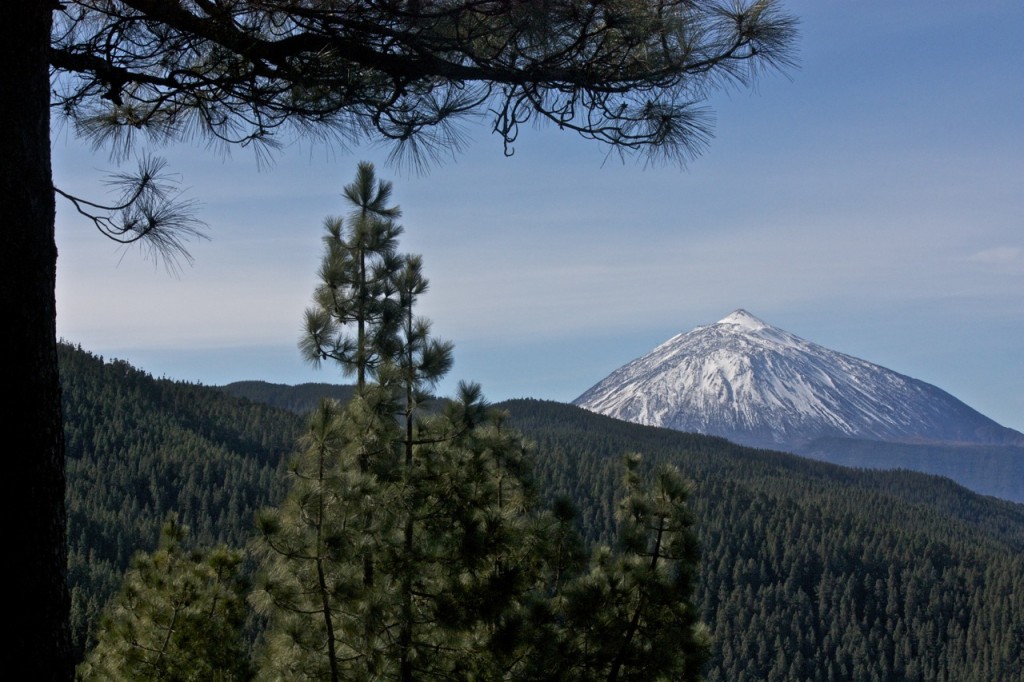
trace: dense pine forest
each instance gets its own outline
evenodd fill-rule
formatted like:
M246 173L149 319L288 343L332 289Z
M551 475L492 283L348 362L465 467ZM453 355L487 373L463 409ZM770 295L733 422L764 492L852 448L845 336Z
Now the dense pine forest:
M201 545L225 543L242 548L252 531L254 513L283 495L282 462L293 449L302 429L302 419L292 413L257 403L230 398L216 389L154 378L122 361L109 361L69 345L60 344L67 463L68 537L73 639L79 659L96 630L100 610L119 585L135 553L155 549L165 515L170 514L192 529L191 541Z
M693 484L691 504L702 551L696 602L714 640L705 676L710 680L1018 680L1024 676L1024 506L975 495L945 479L906 472L858 471L773 452L746 449L719 439L630 425L557 403L525 400L503 403L511 424L532 442L535 474L542 495L551 500L564 493L577 503L582 531L590 541L611 541L624 453L641 452L643 468L673 462ZM280 388L256 397L293 408L294 412L230 395L222 390L153 377L120 361L109 361L64 344L61 351L68 461L69 544L74 636L79 658L92 646L100 613L136 552L155 550L161 525L169 514L192 530L187 541L203 548L218 542L243 549L254 532L253 514L284 495L284 464L304 429L303 402Z
M233 396L276 407L301 415L306 415L316 408L322 398L331 398L345 403L352 397L354 390L353 386L321 383L307 383L294 386L258 381L239 381L221 387L223 391Z
M617 453L630 448L643 450L650 465L670 460L695 482L694 503L702 549L701 585L698 593L704 622L712 628L715 650L706 676L711 680L1017 680L1024 670L1024 506L975 495L946 479L909 472L857 471L774 452L745 449L722 440L629 424L556 403L515 400L504 405L513 416L512 422L536 441L538 471L546 491L570 493L585 511L585 528L596 537L612 532L611 496L619 476Z

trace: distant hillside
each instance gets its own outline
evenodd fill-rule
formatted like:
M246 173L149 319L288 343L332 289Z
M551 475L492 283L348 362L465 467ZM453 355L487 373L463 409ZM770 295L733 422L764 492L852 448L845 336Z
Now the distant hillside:
M648 465L671 461L695 482L693 504L703 551L699 601L703 619L712 629L716 647L707 680L1024 680L1024 506L980 496L943 478L904 471L859 471L776 452L740 447L720 439L631 424L558 403L519 400L503 403L514 425L536 441L541 488L550 494L567 493L580 505L584 525L594 537L610 538L621 453L635 451L646 454Z
M892 443L856 439L820 438L797 449L798 454L845 466L878 469L904 468L916 471L923 471L950 478L974 491L1011 501L1024 503L1024 446L972 444L968 445Z
M538 453L538 471L546 478L552 478L549 493L578 491L581 498L615 487L601 484L596 467L618 470L622 454L635 451L645 455L650 466L666 461L680 467L696 484L698 495L702 497L701 482L751 485L759 489L779 487L778 493L798 498L809 491L819 495L842 490L840 497L868 495L892 499L880 507L867 505L857 513L866 517L890 517L895 510L922 504L941 515L969 524L972 537L989 537L1007 548L1024 553L1024 505L979 495L946 478L905 470L892 471L855 469L781 452L740 446L721 438L633 424L596 414L569 404L531 399L518 399L497 404L509 412L509 424L534 440ZM591 524L597 533L607 535L614 522L603 500L593 510ZM928 524L929 531L944 536L949 532L944 523ZM577 473L571 485L564 473L565 467ZM920 525L913 514L914 526Z
M703 548L698 605L716 640L707 680L1012 680L1024 676L1024 506L978 496L946 479L907 472L858 471L785 454L739 447L722 439L629 424L559 403L521 400L504 403L510 426L521 429L536 445L536 472L544 497L568 493L580 507L580 525L590 538L610 538L622 454L641 451L648 466L661 462L676 463L695 484L692 503ZM79 643L135 550L152 548L162 516L178 511L204 543L220 539L242 547L252 526L252 510L278 499L282 486L280 464L302 430L302 419L291 413L227 395L224 390L156 379L120 361L108 362L70 346L61 348L68 440L71 568L75 632Z
M209 387L155 378L123 361L105 359L64 343L58 347L62 381L67 464L69 576L72 598L72 630L74 644L80 652L106 600L117 588L134 553L155 548L163 516L171 512L192 529L192 538L201 545L222 542L244 547L256 510L274 502L284 493L279 469L301 432L304 420L288 412L230 396Z
M308 414L323 397L331 398L343 403L350 399L354 390L353 386L322 383L307 383L296 385L275 384L263 381L239 381L218 388L233 396L263 403L301 415Z

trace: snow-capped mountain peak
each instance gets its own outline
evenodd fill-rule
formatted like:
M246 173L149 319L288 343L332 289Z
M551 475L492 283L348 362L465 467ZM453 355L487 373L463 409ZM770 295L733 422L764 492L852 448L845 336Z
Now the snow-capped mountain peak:
M764 321L740 308L714 324L701 326L671 338L646 355L623 366L576 399L573 403L595 412L638 423L723 436L744 444L790 449L820 437L833 436L907 442L937 441L1024 444L1024 434L1002 427L936 387L885 368L814 344Z
M771 326L743 309L737 309L721 320L716 324L723 325L734 325L744 329L755 331Z

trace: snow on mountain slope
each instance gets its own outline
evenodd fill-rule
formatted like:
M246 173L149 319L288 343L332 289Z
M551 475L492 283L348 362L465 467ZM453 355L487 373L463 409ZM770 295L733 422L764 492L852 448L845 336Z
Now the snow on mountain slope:
M792 449L819 437L844 437L903 442L950 442L1024 445L1024 434L1002 427L935 386L815 344L770 325L741 309L712 325L702 326L669 339L646 355L623 366L576 399L573 403L591 411L633 422L722 436L747 445Z

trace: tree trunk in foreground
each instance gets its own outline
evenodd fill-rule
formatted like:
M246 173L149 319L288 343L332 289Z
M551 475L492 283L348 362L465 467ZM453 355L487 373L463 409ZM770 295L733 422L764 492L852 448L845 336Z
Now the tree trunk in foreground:
M52 3L34 1L6 3L0 29L0 49L4 66L4 101L0 103L0 227L4 232L0 254L0 295L7 345L4 390L13 405L4 411L5 426L7 499L13 502L6 566L13 574L9 583L17 597L10 604L21 604L9 620L16 625L7 668L8 679L51 681L72 678L68 622L69 603L66 579L64 452L56 344L54 206L50 154L49 121L49 53Z

